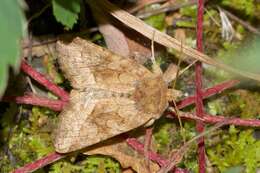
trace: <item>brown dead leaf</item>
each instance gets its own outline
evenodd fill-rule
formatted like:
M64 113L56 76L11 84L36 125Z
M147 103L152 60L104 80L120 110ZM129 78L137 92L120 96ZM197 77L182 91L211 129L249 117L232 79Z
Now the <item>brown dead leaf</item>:
M161 74L156 74L151 72L143 66L139 64L134 60L116 55L109 51L92 43L80 38L75 38L72 42L60 41L57 43L58 59L62 69L67 77L70 81L73 89L70 94L70 102L60 114L58 124L54 134L54 145L57 152L64 153L73 151L87 147L120 134L124 133L143 125L150 123L155 119L159 118L168 105L168 90L167 85Z
M92 147L86 151L85 150L84 154L91 155L97 154L106 155L111 157L117 160L121 164L122 168L131 168L138 173L149 173L145 165L145 158L144 156L139 154L126 144L125 139L123 139L119 136L114 138L113 138L105 142ZM150 162L150 169L152 173L156 172L159 170L159 166L155 163L154 162Z
M98 22L100 31L103 35L105 39L108 49L120 55L135 59L138 63L143 64L151 57L151 41L145 37L141 34L123 25L119 22L117 20L113 20L113 18L109 17L109 15L99 8L94 8L96 7L90 4L92 10L97 21ZM156 50L160 50L164 48L156 43L155 48Z
M122 56L129 57L130 53L126 37L125 36L118 28L113 25L111 19L109 19L108 15L105 15L102 11L98 9L99 10L92 10L92 12L94 15L96 22L97 20L99 30L102 34L105 40L108 49Z

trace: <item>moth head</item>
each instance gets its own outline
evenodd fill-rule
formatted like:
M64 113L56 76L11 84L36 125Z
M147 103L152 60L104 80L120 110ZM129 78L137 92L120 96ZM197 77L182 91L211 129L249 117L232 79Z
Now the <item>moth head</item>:
M167 95L167 91L168 89L166 84L163 80L161 76L156 76L153 78L147 78L140 81L137 85L134 93L133 96L137 104L137 108L143 112L143 113L147 113L154 114L160 116L168 106Z

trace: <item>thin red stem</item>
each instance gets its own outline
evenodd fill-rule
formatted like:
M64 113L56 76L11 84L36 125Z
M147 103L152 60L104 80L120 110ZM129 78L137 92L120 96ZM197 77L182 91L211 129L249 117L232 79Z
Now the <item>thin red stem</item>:
M202 66L201 62L197 62L195 65L195 72L196 98L196 103L195 101L196 107L196 115L199 117L203 117L204 110L203 109L203 102L202 83ZM197 50L203 52L203 22L204 4L204 0L198 0L197 22ZM199 173L205 173L206 171L206 163L205 146L204 137L202 137L198 139L198 159L199 169ZM202 133L204 130L204 123L200 121L197 121L196 128L199 133Z
M67 156L65 155L64 155L54 152L56 153L51 153L48 155L42 158L31 163L27 164L24 166L13 171L12 173L27 173L35 171L38 169L43 167L47 165L63 158Z
M127 144L133 148L134 149L141 154L145 155L144 154L144 144L140 143L136 138L129 138L127 139L126 140ZM150 158L151 160L156 162L157 163L161 166L163 166L167 164L169 162L158 154L150 151L148 153L149 160Z
M47 98L38 96L31 93L26 94L28 95L13 97L15 96L11 96L5 97L1 100L3 101L10 102L10 101L14 101L19 104L26 104L38 106L46 107L51 109L55 111L60 111L62 110L64 106L67 102L59 100L54 100Z
M153 128L151 127L149 128L147 128L146 131L145 135L144 150L145 162L148 172L150 173L150 168L149 151L151 147L152 138Z
M179 112L179 114L178 116L182 118L187 119L198 121L203 121L201 122L213 124L220 122L227 122L227 124L241 126L256 127L260 127L260 120L254 119L250 119L232 118L231 116L231 118L220 115L216 116L213 116L209 114L204 113L203 116L204 117L199 117L191 113L187 112ZM168 117L172 117L176 118L177 116L175 112L169 112L171 111L167 112L170 116L166 116Z
M49 90L61 98L62 101L68 101L69 99L69 94L63 89L50 81L42 74L38 72L29 65L23 60L21 63L21 70L25 73L27 74L35 80L44 86Z
M225 82L224 82L220 84L214 86L205 90L204 92L203 90L203 99L204 99L217 94L238 84L240 82L237 80L230 80ZM181 109L194 103L195 103L195 96L188 96L190 97L185 98L177 103L177 105L178 109Z
M126 140L127 144L130 146L139 153L144 155L144 145L141 143L135 138L129 138L127 139ZM163 157L156 153L151 151L149 151L148 154L149 159L157 163L161 166L164 166L168 164L169 162L168 160L163 158ZM183 169L177 168L175 168L174 171L174 173L185 173L189 171Z
M236 125L241 126L260 127L260 120L254 119L249 119L233 118L228 118L220 115L218 116L213 116L209 114L204 114L203 117L203 122L208 123L216 123L225 121L229 123L228 124Z

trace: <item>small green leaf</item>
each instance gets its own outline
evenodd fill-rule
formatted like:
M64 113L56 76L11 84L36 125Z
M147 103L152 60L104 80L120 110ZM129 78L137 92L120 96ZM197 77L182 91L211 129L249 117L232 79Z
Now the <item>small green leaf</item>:
M58 21L70 29L72 29L73 25L77 22L79 11L80 13L80 0L52 0L53 9L53 13L57 21Z
M8 74L8 67L10 66L14 68L17 70L19 63L20 58L19 43L23 35L23 25L25 20L23 15L22 10L17 0L1 0L0 3L0 21L1 25L0 30L0 98L7 84Z

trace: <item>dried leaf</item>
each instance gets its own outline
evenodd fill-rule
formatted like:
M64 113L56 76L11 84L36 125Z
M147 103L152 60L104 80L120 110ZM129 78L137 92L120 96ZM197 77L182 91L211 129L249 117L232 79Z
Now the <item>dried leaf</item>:
M125 35L116 27L110 23L107 22L110 21L109 17L99 10L92 10L93 13L96 21L97 21L99 30L102 34L105 40L108 49L122 56L124 56L128 57L130 54L129 48L127 42Z
M57 152L64 153L69 152L87 147L125 132L127 132L140 126L149 123L155 119L159 118L169 104L167 99L168 93L167 83L163 80L162 75L154 74L134 60L116 55L109 51L92 43L76 37L72 42L68 43L60 41L57 43L58 59L62 69L74 88L70 94L70 102L60 114L58 124L54 134L54 145Z
M89 150L83 153L89 155L98 154L107 155L112 157L119 161L122 167L125 168L131 168L138 173L148 173L148 171L145 165L145 160L144 156L139 154L130 147L125 143L125 139L120 138L120 136L107 141L106 142L99 145L95 146L95 148L87 149ZM150 162L150 171L152 172L156 172L159 170L159 166L156 163Z
M137 63L144 64L151 56L151 52L150 47L151 41L139 33L135 31L130 29L119 22L110 18L104 11L99 8L96 8L90 3L91 8L99 27L99 30L102 34L105 40L108 49L120 55L128 57L133 58L139 62ZM156 47L158 47L157 44Z

